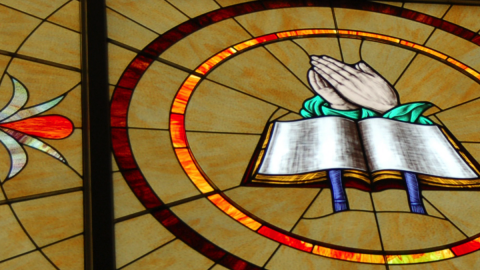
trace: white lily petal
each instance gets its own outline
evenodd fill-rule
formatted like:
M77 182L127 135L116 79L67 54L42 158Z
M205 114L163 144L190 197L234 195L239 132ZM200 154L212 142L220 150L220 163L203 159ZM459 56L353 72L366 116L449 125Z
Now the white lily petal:
M23 133L8 129L2 129L3 131L9 135L14 138L19 142L32 148L36 149L49 155L64 163L67 163L66 160L59 152L49 145L40 140L30 136Z
M28 92L24 85L13 77L10 76L14 89L14 91L11 99L7 105L0 111L0 121L5 119L16 113L18 111L25 105L28 99Z
M9 153L11 161L11 167L7 179L11 178L18 174L25 166L27 161L27 156L24 149L22 147L15 139L3 132L0 132L0 141L5 147Z
M59 103L65 98L65 96L61 96L56 98L42 104L34 106L29 108L23 109L14 114L4 121L2 122L5 123L16 121L37 115L46 111L57 105Z

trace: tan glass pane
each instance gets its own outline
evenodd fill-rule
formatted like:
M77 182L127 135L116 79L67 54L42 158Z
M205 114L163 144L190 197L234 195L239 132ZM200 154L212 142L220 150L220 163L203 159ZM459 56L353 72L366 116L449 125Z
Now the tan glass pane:
M167 203L175 201L199 194L198 190L195 188L179 164L172 147L168 131L144 130L130 130L129 134L132 145L133 152L137 162L143 174L153 189L163 202Z
M107 6L133 20L159 33L162 33L188 19L187 17L182 14L172 6L164 1L150 0L139 1L133 0L107 0L106 2Z
M303 217L310 218L314 218L324 216L333 213L332 199L330 189L323 189L320 194L311 205L308 210Z
M108 37L112 39L122 43L138 49L142 49L149 43L159 35L152 31L116 12L109 9L107 11Z
M246 2L248 2L251 0L217 0L216 2L220 4L220 5L225 7L226 6L233 5Z
M80 20L80 1L73 0L71 1L47 19L49 21L55 23L79 32L81 31Z
M293 75L279 62L263 48L258 48L241 54L226 62L211 72L208 78L239 90L287 109L294 111L298 111L306 99L312 97L313 93L299 80Z
M112 171L118 171L119 169L117 164L113 156L113 152L112 155Z
M200 199L174 207L171 209L181 219L198 232L209 240L226 250L246 260L258 265L263 265L279 244L252 231L223 213L206 199ZM260 250L258 247L262 247Z
M0 74L4 74L3 73L7 67L11 59L11 57L3 55L0 55ZM1 101L2 105L5 98L7 102L9 99L9 95L7 94L1 95L3 96L7 96L2 99L1 99L0 103Z
M129 109L128 122L130 127L155 128L168 129L169 125L169 116L172 102L183 81L187 78L188 74L180 70L159 62L154 62L144 75L135 89Z
M216 265L212 268L210 269L215 270L228 270L228 268L226 268L221 265L217 265L219 264Z
M289 231L301 217L318 192L318 189L283 188L249 187L240 187L227 191L226 194L228 196L246 210L258 217L276 226Z
M476 100L442 112L435 114L447 127L453 134L457 140L464 141L480 141L480 126L477 124L480 119L480 100Z
M431 102L442 109L447 108L480 96L480 85L468 77L456 70L434 59L422 55L418 55L403 75L395 86L396 90L398 91L401 102L403 103L419 101L427 101Z
M346 192L348 200L349 208L353 210L364 210L371 211L373 210L372 205L371 197L369 192L367 192L351 188L346 188Z
M461 38L440 30L436 30L427 43L426 46L433 48L468 65L475 69L480 69L480 47L473 43ZM448 40L448 42L444 41Z
M83 236L78 236L73 238L72 238L47 247L42 250L49 259L60 269L79 270L84 269L84 260L83 256L84 246L84 240Z
M15 52L24 40L41 21L35 18L9 8L4 6L0 6L0 23L2 26L0 29L0 36L2 37L0 40L0 49L5 50L11 52Z
M321 28L335 28L331 10L330 8L318 7L301 7L299 8L293 8L277 9L252 13L245 15L239 16L235 19L241 24L254 36L258 36L269 33L287 30L298 29Z
M10 155L6 148L2 145L1 147L0 145L0 181L3 182L6 178L8 176L11 164ZM4 200L5 198L3 192L0 192L0 200ZM1 92L1 87L0 90Z
M342 261L328 258L301 251L284 246L282 246L275 254L269 262L266 267L268 269L290 270L295 269L309 270L322 269L349 270L353 269L364 270L384 270L387 268L383 265L363 264L359 263Z
M409 20L389 15L365 11L350 9L336 8L334 9L338 27L340 29L358 30L372 32L391 36L422 44L427 38L434 28L430 26Z
M127 66L132 60L136 55L136 53L125 49L109 42L108 46L109 68L109 84L116 84L118 80Z
M79 85L67 93L64 99L56 106L49 110L44 114L56 114L64 116L71 120L76 128L82 127L81 99L81 85Z
M47 22L45 22L32 34L22 46L19 51L19 53L29 56L54 62L74 67L80 68L80 35L77 33Z
M450 222L436 218L422 215L407 213L377 213L377 216L381 232L383 245L386 250L406 250L428 248L435 247L462 240L466 238L463 234L454 227Z
M278 119L280 121L289 121L303 119L303 118L300 114L296 113L290 113ZM300 112L300 109L299 110Z
M26 0L22 1L10 0L0 0L0 3L20 10L33 15L43 18L47 17L49 15L57 9L61 7L65 3L69 0L51 0L47 1L39 0Z
M480 216L477 214L480 210L480 203L479 201L480 195L478 191L423 191L423 196L436 207L441 212L465 233L470 236L477 234L480 230Z
M240 185L246 169L255 148L258 143L260 136L204 133L190 132L187 135L191 149L197 161L203 170L216 186L222 190Z
M428 215L436 217L443 219L445 219L443 215L439 212L438 213L437 209L432 206L428 201L424 200L423 201L424 205Z
M30 253L7 261L0 264L0 269L35 269L50 270L54 270L55 268L40 252L36 251L37 252Z
M152 270L161 269L184 270L182 269L201 270L207 269L215 263L189 247L180 240L176 240L174 241L131 264L124 268L126 270Z
M82 175L83 173L82 138L82 129L74 129L74 132L68 137L64 139L60 140L46 140L44 141L53 147L59 152L60 152L67 161L69 166L71 166L78 174ZM33 167L37 164L32 164Z
M462 144L465 148L473 157L474 158L478 161L480 161L480 143L462 143Z
M130 188L125 181L121 173L117 172L118 173L113 173L113 178L114 200L114 217L117 218L145 210L145 209L138 199L136 197Z
M374 213L354 211L346 211L318 219L302 219L297 225L293 231L295 233L308 238L332 244L354 248L374 250L382 250Z
M191 99L186 114L186 121L185 126L187 130L213 131L220 132L231 132L261 134L265 127L266 123L277 107L252 97L240 92L234 91L221 85L209 81L205 81L199 85Z
M199 65L210 57L232 45L251 38L233 19L229 19L214 24L198 31L184 38L171 47L165 52L160 57L191 69L195 69Z
M78 187L82 186L82 179L70 168L66 166L60 161L44 153L34 149L27 147L25 148L28 158L28 162L26 166L18 175L4 183L3 187L8 198L15 198L38 194L55 191Z
M411 51L394 46L381 43L368 41L364 41L362 47L361 54L362 60L368 64L392 84L394 84L400 75L405 69L410 61L414 57L415 53Z
M413 10L430 15L436 17L441 18L449 8L449 5L440 4L436 4L416 3L404 3L404 8Z
M7 70L10 75L13 76L24 84L29 91L29 99L25 107L33 106L50 100L63 94L77 85L80 81L81 74L78 72L67 70L47 65L24 60L18 59L14 59Z
M385 191L377 192L373 192L372 195L375 208L376 211L397 211L410 212L410 210L407 195L405 190L390 189Z
M371 2L375 2L388 5L401 7L402 5L402 3L391 2L387 1L373 1Z
M341 59L341 57L338 40L337 38L325 38L322 37L318 38L307 38L297 39L293 41L301 46L307 51L309 55L327 55L333 58L337 59Z
M193 2L190 2L182 0L170 0L169 3L170 3L179 9L184 13L190 17L192 18L211 11L220 8L220 6L216 4L214 0L197 0Z
M343 56L343 60L345 63L352 64L356 63L360 61L360 50L361 40L355 39L349 39L341 38L340 41L341 51Z
M9 258L23 253L34 249L35 247L28 237L22 229L20 225L15 218L9 206L7 205L0 205L0 239L3 239L0 242L0 260L4 260Z
M115 225L115 235L116 257L116 266L120 267L145 254L175 238L172 234L165 229L154 217L149 214L122 222Z
M279 108L276 112L273 113L270 119L270 121L272 121L276 120L281 117L286 115L290 112L284 109Z
M37 245L43 246L77 234L83 232L83 196L82 192L74 192L65 194L36 199L12 204L12 207L25 228Z
M444 18L446 20L464 27L476 32L480 29L480 23L478 19L480 15L480 6L468 6L454 5L447 13Z

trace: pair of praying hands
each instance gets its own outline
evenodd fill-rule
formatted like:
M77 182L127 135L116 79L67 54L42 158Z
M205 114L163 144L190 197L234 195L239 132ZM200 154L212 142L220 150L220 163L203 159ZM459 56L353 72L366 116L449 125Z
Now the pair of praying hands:
M366 108L382 114L395 107L399 104L397 93L395 89L382 77L372 68L362 61L357 63L353 67L327 56L311 56L311 62L312 67L308 73L308 80L314 91L330 104L331 108L339 110L356 110L362 108Z

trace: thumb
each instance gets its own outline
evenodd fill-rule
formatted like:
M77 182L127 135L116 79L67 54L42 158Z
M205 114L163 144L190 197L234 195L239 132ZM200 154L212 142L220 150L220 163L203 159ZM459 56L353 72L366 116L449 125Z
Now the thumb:
M362 61L355 64L355 68L360 71L362 71L373 76L375 76L377 75L376 71L367 64L364 62Z

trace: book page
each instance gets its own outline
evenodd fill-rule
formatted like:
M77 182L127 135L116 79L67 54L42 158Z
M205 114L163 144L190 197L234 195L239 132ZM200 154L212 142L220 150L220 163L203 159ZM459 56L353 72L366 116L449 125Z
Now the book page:
M413 172L441 177L456 178L476 178L478 177L460 156L439 128L434 125L424 125L407 123L383 118L371 118L359 122L359 127L361 134L369 167L372 172L382 170L400 170Z
M265 156L259 170L259 174L282 175L289 175L338 168L358 169L366 171L366 167L358 134L356 123L353 121L345 118L344 117L324 117L287 122L275 122L273 130Z

